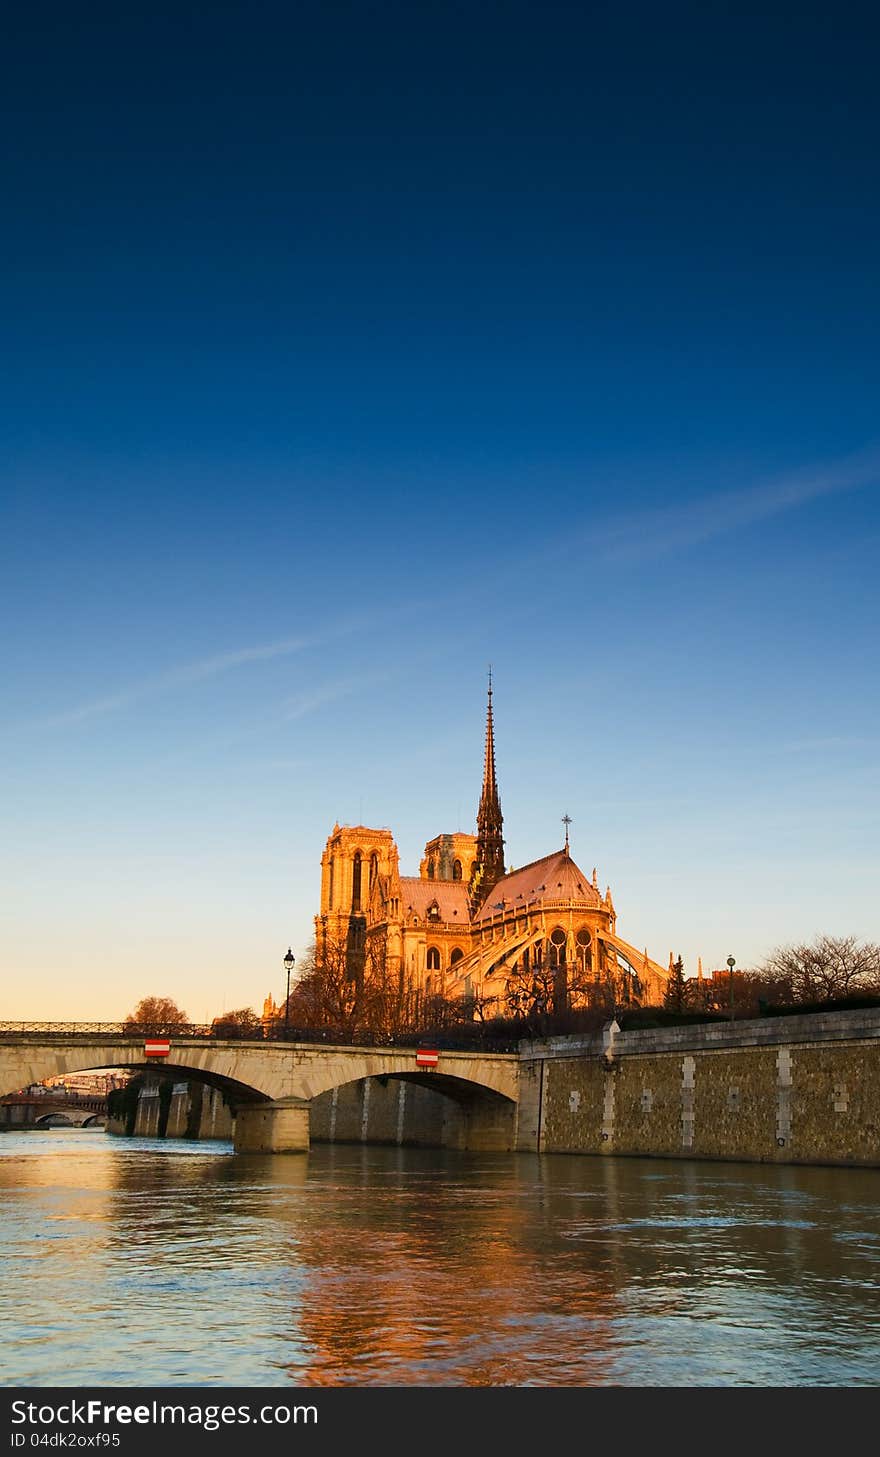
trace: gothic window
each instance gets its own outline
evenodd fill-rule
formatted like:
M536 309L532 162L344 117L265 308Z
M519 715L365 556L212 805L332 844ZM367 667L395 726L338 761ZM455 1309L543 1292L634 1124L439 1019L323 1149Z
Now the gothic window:
M455 948L450 955L450 967L454 967L459 962L463 959L464 953L460 948Z
M429 971L439 971L441 963L440 958L440 952L438 948L433 946L428 948L427 955L426 966Z
M548 944L548 970L553 982L552 1007L554 1012L559 1013L566 1010L568 999L566 957L566 934L562 928L558 927L552 931Z
M566 959L566 937L565 932L557 926L551 934L548 950L550 968L564 967Z
M329 867L329 885L328 889L329 893L329 909L333 910L334 902L334 879L335 861L331 856Z
M428 860L427 871L427 878L432 880L435 879L435 863L432 857Z
M427 920L434 922L439 922L441 918L439 906L435 899L429 906L427 910Z
M455 859L453 863L453 872L452 877L454 881L462 881L462 865L460 859Z
M576 934L577 959L580 972L586 977L590 975L592 970L591 937L589 930L582 928Z
M376 881L378 873L378 856L376 852L373 852L370 857L369 866L369 888L372 889Z
M352 892L352 898L351 907L352 911L361 911L362 857L360 851L356 851L354 856L353 865Z

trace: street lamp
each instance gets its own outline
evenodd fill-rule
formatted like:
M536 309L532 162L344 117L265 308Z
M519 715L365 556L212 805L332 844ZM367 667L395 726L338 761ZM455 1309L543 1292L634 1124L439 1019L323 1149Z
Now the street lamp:
M730 1020L734 1021L734 975L735 959L732 955L727 958L727 964L729 968L730 976Z
M291 973L295 964L295 959L290 946L283 960L283 964L286 969L287 977L287 994L285 1004L285 1016L284 1020L285 1038L287 1038L289 1025L289 1007L290 985Z

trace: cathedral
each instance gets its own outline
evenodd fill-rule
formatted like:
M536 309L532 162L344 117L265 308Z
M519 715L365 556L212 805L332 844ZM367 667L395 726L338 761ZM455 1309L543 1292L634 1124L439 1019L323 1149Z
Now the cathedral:
M437 833L426 845L417 876L401 874L397 847L389 829L334 825L322 858L320 910L315 918L316 952L344 945L355 960L380 940L384 958L402 991L420 998L472 998L485 1016L508 1016L515 1007L517 989L550 986L552 1010L610 1002L613 1006L662 1004L668 971L620 935L610 887L601 894L594 871L588 878L571 857L567 825L563 847L518 869L505 865L502 811L496 777L492 682L489 678L482 789L475 833Z

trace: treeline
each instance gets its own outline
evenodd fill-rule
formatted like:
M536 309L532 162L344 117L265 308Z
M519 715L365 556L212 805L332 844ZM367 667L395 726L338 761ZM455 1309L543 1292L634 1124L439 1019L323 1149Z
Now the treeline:
M364 943L330 942L311 949L287 1004L266 1020L249 1007L222 1014L206 1030L220 1039L303 1039L345 1043L407 1044L430 1041L438 1046L512 1046L522 1039L594 1032L614 1016L622 1027L654 1026L666 1023L741 1018L880 1004L880 946L857 938L822 935L811 943L778 947L756 968L716 970L701 978L686 975L681 957L672 966L662 1008L642 1006L619 979L589 977L575 967L513 967L499 996L473 995L453 998L414 989L391 962L382 937ZM132 1030L172 1035L189 1025L186 1014L168 998L144 998L124 1024Z
M755 969L717 969L702 979L685 976L681 957L675 962L666 989L663 1008L669 1012L722 1014L746 1017L796 1010L826 1010L859 1004L872 1005L880 1000L880 944L860 941L856 936L838 937L822 934L812 942L778 947Z

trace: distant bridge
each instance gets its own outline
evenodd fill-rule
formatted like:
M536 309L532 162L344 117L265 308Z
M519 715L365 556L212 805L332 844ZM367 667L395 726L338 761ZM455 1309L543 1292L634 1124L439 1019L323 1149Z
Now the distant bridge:
M58 1126L87 1127L103 1126L106 1121L108 1107L106 1095L96 1094L81 1094L59 1088L56 1093L39 1094L28 1091L8 1094L0 1099L0 1129Z
M193 1078L223 1089L235 1111L235 1149L242 1152L282 1152L309 1148L309 1103L321 1094L357 1080L380 1077L427 1085L459 1104L457 1147L508 1150L516 1145L519 1092L519 1059L515 1053L440 1048L436 1061L426 1060L426 1049L415 1046L352 1046L315 1041L277 1042L220 1039L205 1035L205 1028L173 1028L166 1034L143 1030L137 1033L121 1024L4 1024L0 1024L0 1094L66 1075L103 1068L166 1071L178 1079Z

